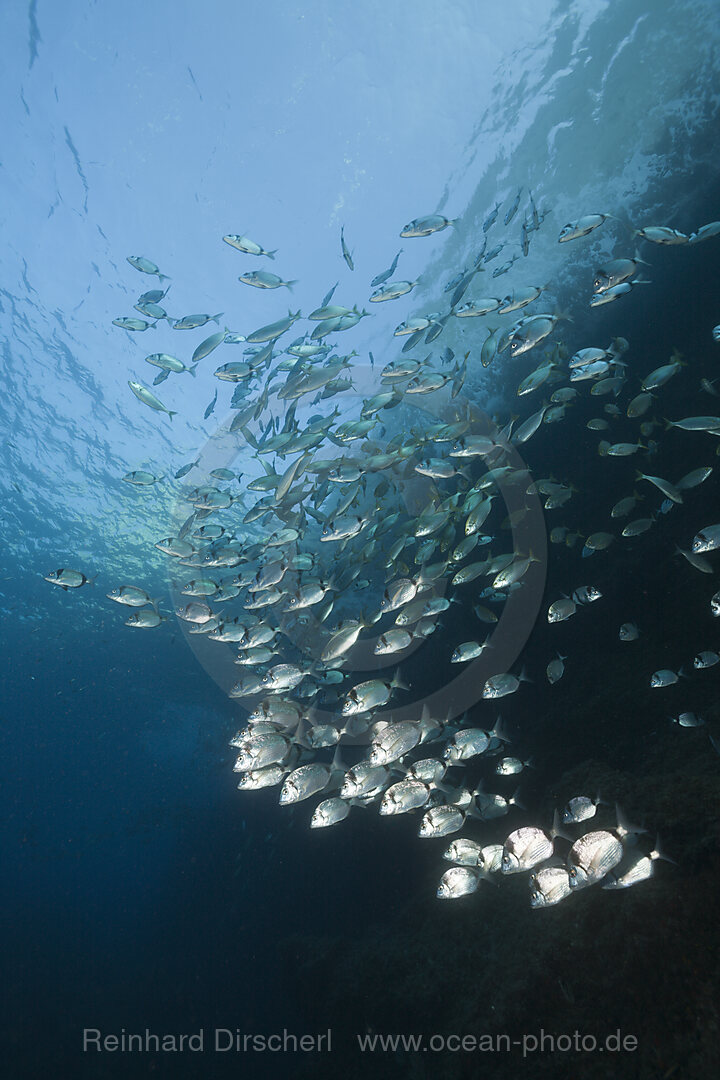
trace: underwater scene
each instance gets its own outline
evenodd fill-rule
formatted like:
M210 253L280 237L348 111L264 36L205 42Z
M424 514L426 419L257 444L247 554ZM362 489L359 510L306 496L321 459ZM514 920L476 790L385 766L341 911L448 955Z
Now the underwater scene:
M1 494L3 971L2 1075L9 1078L200 1077L449 1080L539 1078L686 1080L715 1076L720 1054L720 158L720 12L715 0L512 0L503 5L465 0L163 3L17 0L2 9L4 127L0 163Z

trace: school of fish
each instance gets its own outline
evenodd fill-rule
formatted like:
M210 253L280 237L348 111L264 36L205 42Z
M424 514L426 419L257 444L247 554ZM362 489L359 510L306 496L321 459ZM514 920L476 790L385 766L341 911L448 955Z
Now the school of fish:
M512 271L547 216L530 194L518 238L489 245L503 203L493 206L478 231L475 257L444 286L445 310L403 315L377 368L369 353L374 390L351 417L336 400L353 387L358 355L335 344L370 314L363 306L407 298L420 282L394 277L404 249L369 284L370 292L349 307L332 302L337 282L307 316L291 311L256 329L220 329L223 313L169 316L165 287L144 291L135 306L139 316L120 315L113 324L135 335L160 326L168 337L215 323L219 329L184 351L186 359L161 351L144 357L158 372L152 385L190 373L213 352L244 345L243 358L215 364L219 386L203 417L213 414L223 382L233 384L227 433L234 437L244 471L219 466L203 476L199 458L171 470L189 514L179 531L156 541L177 577L175 616L193 633L237 649L238 678L229 693L247 715L232 741L241 791L275 787L282 806L313 800L307 816L312 829L334 826L362 807L386 815L415 814L420 838L453 838L442 857L453 865L443 874L436 895L447 900L474 893L482 880L527 872L533 909L554 905L587 886L621 890L651 877L662 853L658 842L647 852L618 807L614 824L594 827L601 799L580 793L557 811L550 829L524 824L510 830L503 844L483 844L483 823L507 815L527 817L521 790L493 792L503 778L519 778L533 763L511 755L510 737L498 716L487 722L487 705L531 682L525 672L495 671L477 690L478 707L460 715L413 699L404 662L433 635L447 662L461 666L492 654L492 632L510 595L525 588L539 561L533 551L510 548L508 536L530 511L526 498L541 498L547 514L567 506L576 490L570 481L536 477L519 457L543 425L569 420L579 395L608 400L586 427L602 436L596 450L603 457L652 457L660 421L647 414L673 408L662 391L687 365L676 351L650 373L632 371L632 344L618 337L603 347L591 342L571 355L558 336L568 316L541 299L548 286L516 285L502 297L469 294L488 264L513 245L521 250L492 270L493 280ZM666 418L665 429L700 443L698 468L670 479L637 469L634 488L619 493L604 528L585 536L560 524L549 529L550 545L580 549L582 560L647 533L662 515L688 501L687 547L676 549L700 574L715 571L708 554L720 548L720 524L707 523L692 494L714 471L701 457L720 432L720 415ZM630 232L619 256L588 270L590 308L627 300L648 265L630 245L695 245L720 234L720 221L687 233L652 224ZM505 423L481 423L462 389L474 366L507 365L533 351L532 370L516 367L518 407L542 386L555 388L539 409ZM157 599L133 582L114 585L105 596L126 609L128 627L153 630L169 620ZM591 609L603 596L596 586L572 581L545 611L550 626ZM691 667L648 672L639 678L644 687L662 688L718 663L720 655L709 648L693 658ZM413 219L397 232L408 243L465 225L437 213ZM262 290L292 289L297 281L240 263L239 283ZM561 227L557 241L579 243L612 216L590 212ZM454 318L479 327L462 357L442 342L442 332ZM278 254L246 236L228 233L221 239L241 255L271 261ZM176 415L138 378L127 382L139 403L171 419ZM82 571L62 568L44 577L67 592L95 582ZM169 478L137 469L121 478L130 485L147 489ZM163 283L168 277L146 256L128 256L132 268ZM543 675L554 686L573 659L556 652ZM454 610L479 627L473 640L453 636ZM417 422L411 409L421 397L437 422ZM680 727L700 727L703 720L689 709L672 720ZM519 490L523 504L506 517L503 493ZM654 512L635 509L653 489L664 500ZM634 642L641 632L636 622L620 625L619 641ZM520 188L502 219L508 228L521 207ZM356 268L342 229L339 250L349 272ZM368 679L368 654L391 667ZM720 591L709 598L710 616L720 616Z

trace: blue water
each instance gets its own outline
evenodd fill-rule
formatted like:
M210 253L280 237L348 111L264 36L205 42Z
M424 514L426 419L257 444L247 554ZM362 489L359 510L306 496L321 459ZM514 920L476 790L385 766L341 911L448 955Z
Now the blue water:
M156 392L179 415L172 421L143 407L129 392L128 378L150 382L145 352L179 346L164 329L133 335L111 325L155 279L132 270L125 257L144 253L171 277L169 312L224 312L221 324L243 334L292 310L310 311L338 279L334 302L381 308L345 336L358 356L355 388L341 399L344 421L378 386L366 353L385 362L399 353L391 332L401 319L446 305L443 285L477 253L487 212L502 201L496 235L516 246L528 188L548 214L525 259L477 293L545 283L551 303L574 313L561 334L570 351L623 335L631 344L633 375L643 376L678 348L690 365L661 394L658 419L718 411L698 381L717 377L717 254L720 237L690 248L642 247L651 284L596 312L586 308L594 266L632 252L626 225L664 224L687 231L720 217L717 144L719 18L714 3L567 2L410 4L155 5L30 0L0 14L6 56L0 76L5 112L0 175L1 508L0 595L3 689L0 740L4 896L2 1074L11 1077L260 1076L516 1077L527 1067L518 1055L357 1054L356 1032L628 1031L640 1045L607 1068L597 1055L537 1055L532 1076L709 1077L717 1047L718 758L705 731L678 729L666 720L689 703L684 687L647 691L648 673L718 645L707 601L718 586L672 553L719 515L718 472L644 536L591 558L550 545L544 605L522 658L534 682L501 703L518 753L536 760L523 795L529 821L549 821L554 807L581 790L621 800L678 863L626 893L591 891L547 911L530 911L524 880L443 906L436 898L441 851L417 839L417 817L386 820L360 810L335 829L309 831L307 806L278 807L276 790L239 794L229 741L242 719L172 618L155 632L133 633L105 593L117 583L139 583L169 611L174 572L153 545L183 519L174 480L143 491L120 480L134 468L172 475L205 448L229 413L230 388L221 383L216 411L202 419L216 388L214 356L190 376L171 376ZM637 461L600 459L585 423L609 401L583 393L565 422L544 428L521 450L534 475L572 478L579 489L568 510L546 520L588 533L608 527L610 505L632 489ZM82 1029L189 1033L222 1027L249 1033L334 1031L331 1054L95 1054L82 1052ZM540 408L542 392L517 401L516 385L538 363L532 352L511 365L471 365L463 394L499 421ZM712 437L657 430L658 455L639 467L671 479L717 459ZM299 281L292 296L249 289L236 276L258 266L220 242L223 234L244 232L279 254L262 267ZM604 600L565 625L546 627L546 604L586 580L601 587ZM369 282L402 247L397 277L422 281L409 299L368 306ZM477 354L489 319L454 320L437 344ZM691 706L717 731L717 668L693 676ZM457 227L422 241L397 238L406 220L433 211L458 219ZM618 216L586 241L557 245L560 226L590 211ZM96 585L65 593L42 579L62 565L98 575ZM557 650L569 656L564 681L549 688L543 670ZM416 694L435 689L420 653L409 665ZM643 631L636 645L617 645L617 626L634 618ZM501 218L521 185L522 210L505 234ZM662 497L647 486L639 515L658 510ZM352 275L339 253L341 224L356 264ZM503 841L510 818L492 824L487 842ZM221 363L241 358L242 347L223 346ZM181 345L195 347L207 331L196 330Z

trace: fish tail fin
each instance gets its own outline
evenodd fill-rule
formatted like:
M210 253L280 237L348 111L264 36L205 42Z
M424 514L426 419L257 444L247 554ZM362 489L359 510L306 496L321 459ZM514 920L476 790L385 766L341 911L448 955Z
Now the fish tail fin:
M158 273L157 276L159 280L160 281L171 280L171 278L167 275L161 274L163 273Z
M336 746L330 767L331 772L342 773L347 772L348 768L347 764L343 760L341 754L341 747L339 743Z
M274 260L275 255L279 249L274 249L271 251L264 251L263 254L267 257Z
M86 583L87 584L93 587L98 576L98 572L96 572L91 578L87 578Z
M521 792L521 788L519 786L507 802L521 810L527 811L527 807L520 797Z
M495 724L488 734L491 737L506 743L510 743L510 738L506 728L503 724L501 715L498 715Z
M281 283L286 287L292 292L293 291L293 287L297 284L299 279L293 279L287 282Z
M632 834L645 833L646 829L634 825L629 822L619 804L615 803L616 823L615 833L623 840Z
M572 838L566 831L561 828L561 819L557 807L554 811L552 828L550 834L553 841L557 838L560 838L572 843Z
M391 686L396 689L409 690L411 686L401 679L400 674L400 668L398 667L395 672L391 681Z
M169 410L168 413L169 418L172 420L172 419L176 414L177 416L177 411Z
M655 844L653 849L649 854L650 860L661 859L677 865L677 861L663 852L661 844L660 836L656 834Z
M219 327L220 323L220 319L224 314L224 312L221 312L211 317L209 321L214 321Z
M196 378L196 370L198 366L198 362L196 362L196 363L187 369L192 376Z

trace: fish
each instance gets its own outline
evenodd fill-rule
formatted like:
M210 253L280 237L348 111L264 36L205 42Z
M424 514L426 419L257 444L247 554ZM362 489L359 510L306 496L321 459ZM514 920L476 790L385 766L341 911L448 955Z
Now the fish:
M564 662L568 656L561 656L558 652L557 658L549 662L546 669L546 675L548 682L552 685L558 681L564 675Z
M712 525L701 529L692 541L692 552L698 554L716 550L720 545L720 525Z
M623 529L621 535L624 537L633 537L641 535L647 531L653 526L655 519L651 516L650 518L638 519L627 524Z
M406 813L424 807L430 798L431 790L429 786L420 780L413 777L407 777L390 786L383 794L379 809L380 815L385 816Z
M598 795L594 800L584 795L571 798L563 810L560 819L562 823L580 823L592 819L596 814L598 805L603 801Z
M534 347L546 338L553 330L557 323L564 316L558 315L542 315L531 316L524 320L517 327L511 335L509 345L512 355L517 356Z
M655 860L662 859L673 862L659 850L659 841L656 841L656 847L648 855L635 858L629 867L619 874L611 872L601 888L605 890L627 888L649 878L654 875Z
M558 242L562 243L567 242L573 239L584 237L602 225L611 216L607 214L590 214L582 217L574 222L570 222L563 226L558 237Z
M694 488L705 482L713 472L713 467L700 467L688 473L677 482L676 487L679 491L689 490Z
M691 234L689 238L689 243L697 243L717 235L720 230L720 223L715 221L700 227L697 231Z
M458 318L479 317L488 314L499 309L502 301L498 298L488 297L468 301L456 309L454 313Z
M654 243L666 245L675 245L688 243L690 238L688 235L679 231L666 226L646 226L642 228L634 231L634 235Z
M481 874L475 869L464 866L455 866L444 873L437 890L437 897L441 899L453 899L470 894L477 890Z
M493 676L486 681L483 688L481 696L485 699L496 699L508 695L517 691L521 683L530 681L523 672L520 676L516 676L510 673L505 673Z
M242 283L261 289L275 289L281 287L285 287L292 291L293 287L298 283L297 280L284 281L282 278L269 272L260 270L258 271L247 272L239 276L238 280Z
M704 431L714 434L720 434L720 417L710 416L698 416L694 417L689 417L679 421L675 422L667 420L666 424L668 428L673 427L688 431Z
M344 237L344 225L341 229L341 247L342 255L348 267L352 271L354 271L354 265L352 256L346 244Z
M635 641L639 636L639 631L637 625L631 622L621 624L619 632L619 639L622 641Z
M145 361L168 372L181 373L189 373L195 378L196 363L189 367L182 361L175 357L164 353L157 353L145 356Z
M635 279L632 281L626 281L608 288L600 293L596 293L590 298L589 305L592 308L602 306L615 301L631 292L634 286L640 284L651 284L651 282L641 279Z
M662 688L677 683L681 673L677 673L669 669L660 669L651 675L650 684L651 688Z
M587 557L591 555L596 551L605 550L614 542L615 536L607 532L598 532L592 534L586 538L582 553L583 557Z
M484 650L489 647L488 642L480 643L473 641L460 643L453 652L450 658L450 663L463 663L476 658L481 655Z
M210 415L214 412L215 406L217 402L218 393L217 388L213 398L204 411L204 419L208 419ZM177 479L177 473L176 476Z
M621 841L614 833L607 831L592 831L579 838L571 847L567 860L569 884L572 889L592 884L603 879L611 870L621 862L624 853Z
M517 212L519 205L522 188L521 186L518 190L514 200L505 215L504 220L504 224L507 226L512 220Z
M372 288L379 286L392 277L396 270L400 254L402 254L403 250L402 247L396 255L388 269L375 276L370 283Z
M129 331L142 332L150 328L155 328L155 323L150 323L145 320L138 319L133 317L119 317L112 320L112 324Z
M143 256L129 256L125 258L134 268L146 274L158 276L160 281L169 280L168 276L161 273L158 267L155 263Z
M409 281L398 281L389 283L375 291L369 298L370 302L382 302L396 299L408 293L421 282L417 280L413 282Z
M296 804L324 790L332 781L333 773L341 773L345 770L338 764L326 764L313 762L296 768L285 777L280 793L279 800L280 805L289 805Z
M310 828L320 828L329 827L343 820L348 816L351 807L349 801L338 797L331 797L320 802L316 807L310 821Z
M170 322L174 321L159 304L144 301L146 302L137 302L134 306L136 310L154 320L166 319Z
M124 625L132 628L151 629L159 627L166 619L156 611L139 610L130 614Z
M680 371L683 365L678 359L669 363L661 366L655 369L647 376L643 379L641 384L643 391L649 391L662 387L675 375Z
M164 477L140 470L135 470L122 477L123 481L136 486L151 486L165 478Z
M447 805L440 805L432 808L426 812L422 819L418 833L421 838L438 837L445 836L457 831L463 827L465 820L465 812L457 806Z
M571 894L572 889L568 870L563 867L547 866L540 869L530 876L530 902L532 908L541 908L551 906L559 902Z
M219 321L224 313L220 312L215 315L203 314L194 314L183 317L173 322L172 327L177 330L194 329L202 326L211 321L216 322L219 326Z
M123 585L112 589L106 594L107 598L126 606L135 607L142 607L150 605L156 608L158 601L151 598L147 592L139 587L127 585Z
M632 511L637 504L638 500L643 497L633 494L634 495L625 497L617 502L611 509L611 517L616 518L620 518L627 517Z
M155 303L159 304L164 298L169 290L169 287L163 290L151 290L144 293L138 298L138 303Z
M341 708L342 716L348 716L373 710L387 703L391 696L394 689L409 689L406 683L401 680L397 670L390 683L380 679L370 680L356 685L349 693Z
M671 718L672 722L677 724L682 727L696 727L703 726L705 723L704 719L692 712L685 712L676 717Z
M399 235L403 238L425 237L456 224L457 219L447 219L443 215L435 214L414 219L404 226Z
M548 610L547 619L550 624L567 620L571 616L576 613L577 607L575 601L569 598L565 597L552 603Z
M443 858L458 865L470 867L483 867L484 863L483 847L475 841L463 838L459 838L452 841L443 854ZM501 845L497 846L502 850Z
M198 345L194 351L192 357L192 362L196 364L212 352L216 348L225 341L228 334L228 330L223 330L211 335Z
M58 586L64 590L80 588L85 585L94 585L97 574L90 579L82 572L71 569L61 568L44 575L44 580Z
M223 241L238 250L244 253L256 256L264 256L273 259L278 249L270 251L266 250L260 245L245 236L234 234L228 234L223 237Z
M535 827L523 827L511 833L507 838L504 843L500 869L503 874L512 874L532 869L552 856L554 845L553 838L546 835L542 830Z
M276 340L290 329L290 327L302 316L299 310L295 313L289 311L287 317L257 329L247 336L248 343L262 343Z
M517 288L511 293L504 297L497 308L499 314L506 314L525 307L539 297L544 287L534 286Z
M493 209L488 215L483 223L482 229L484 233L487 233L494 223L495 223L501 203L497 203Z
M622 258L612 260L596 270L593 282L593 292L601 293L632 278L642 265L648 265L636 256L634 259Z
M680 554L685 558L688 563L701 572L711 574L714 572L714 568L708 560L702 557L702 555L694 551L688 551L676 546L676 554Z
M168 409L149 389L138 382L129 380L128 384L134 395L144 404L156 411L167 413L170 419L177 415L177 411Z
M715 665L720 661L720 655L713 651L703 651L695 656L693 662L693 667L697 670L705 669Z

